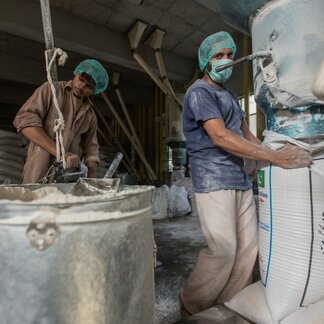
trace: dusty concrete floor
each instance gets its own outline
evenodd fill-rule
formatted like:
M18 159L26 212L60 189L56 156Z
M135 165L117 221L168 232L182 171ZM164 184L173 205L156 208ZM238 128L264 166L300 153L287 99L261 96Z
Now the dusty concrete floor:
M193 268L200 250L206 246L206 242L202 234L198 217L186 216L187 217L169 219L154 221L154 228L155 238L158 248L158 255L157 259L162 262L161 266L155 269L155 316L156 324L213 324L219 323L226 324L241 324L248 323L223 306L217 306L188 318L184 320L180 316L178 300L178 294L180 289L184 284Z
M155 269L155 288L156 324L170 324L174 323L180 319L178 300L178 296L179 290L184 284L194 266L197 257L199 252L206 244L202 233L200 227L199 219L197 217L188 216L180 218L175 218L168 220L164 220L154 221L154 228L155 238L158 248L158 252L157 259L162 262L162 266Z

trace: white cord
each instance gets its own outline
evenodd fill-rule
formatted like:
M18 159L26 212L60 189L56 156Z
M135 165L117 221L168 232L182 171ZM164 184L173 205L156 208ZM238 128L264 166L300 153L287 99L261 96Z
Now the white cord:
M53 129L55 133L56 139L56 158L58 162L62 157L63 164L63 168L66 169L65 150L63 140L63 131L65 127L65 123L64 118L59 106L56 94L56 89L50 72L53 64L57 56L59 56L58 63L60 66L64 65L68 57L68 56L64 51L59 48L56 48L49 63L48 60L47 49L45 52L46 69L47 75L47 79L50 84L51 89L53 96L54 105L56 109L58 114L58 118L54 120L54 125Z

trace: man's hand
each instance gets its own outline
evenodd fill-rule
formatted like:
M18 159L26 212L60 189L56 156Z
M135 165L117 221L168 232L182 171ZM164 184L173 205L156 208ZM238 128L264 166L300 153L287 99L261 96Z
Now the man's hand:
M69 152L65 154L66 163L67 165L67 169L71 169L75 170L80 168L80 157L76 154Z
M306 167L310 165L312 161L312 158L310 153L292 144L286 144L281 150L273 150L262 146L256 143L256 141L251 142L248 140L237 135L226 128L222 119L210 119L202 123L202 125L210 137L215 146L221 147L221 148L234 155L245 158L261 161L267 161L286 169L299 168ZM244 130L247 126L242 126L246 136L251 140L251 136Z
M310 153L299 147L291 144L286 144L284 147L277 151L278 155L278 157L274 163L276 165L286 169L300 168L307 167L312 163L312 158Z

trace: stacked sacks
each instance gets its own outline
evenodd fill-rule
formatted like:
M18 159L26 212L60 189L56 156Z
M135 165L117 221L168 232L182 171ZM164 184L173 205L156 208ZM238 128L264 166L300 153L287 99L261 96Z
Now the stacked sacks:
M191 211L190 204L188 198L188 193L184 187L178 187L173 184L170 188L166 185L162 185L162 186L155 188L152 198L152 215L153 219L171 218L177 216L181 216L188 215Z
M251 309L256 307L254 314L265 314L267 309L269 315L268 319L258 318L257 323L287 323L288 317L309 307L308 315L313 317L311 305L324 302L324 202L323 198L324 186L324 142L309 144L294 140L285 136L266 131L264 144L271 148L276 149L289 142L302 147L313 153L313 163L309 168L305 168L288 170L273 166L261 169L258 175L259 199L259 258L261 281L258 285L248 287L232 299L227 306L256 322L256 318L248 315L252 313ZM247 306L250 310L237 309L239 294L242 301L256 294L264 296L265 302L263 306L258 302ZM324 317L324 308L321 313L316 316ZM308 320L307 323L315 323Z
M182 178L174 182L174 186L179 187L184 187L184 188L188 194L188 197L191 209L191 216L193 216L197 217L198 215L198 213L196 201L195 194L192 182L192 179L187 177Z
M4 130L0 130L0 184L8 184L13 183L17 184L21 183L21 177L25 159L27 151L25 147L26 143L22 139L17 133Z
M193 216L197 217L198 213L196 201L195 194L192 181L192 178L185 177L185 168L177 170L173 170L172 174L171 175L171 185L174 186L179 187L183 187L187 193L191 209L191 216Z

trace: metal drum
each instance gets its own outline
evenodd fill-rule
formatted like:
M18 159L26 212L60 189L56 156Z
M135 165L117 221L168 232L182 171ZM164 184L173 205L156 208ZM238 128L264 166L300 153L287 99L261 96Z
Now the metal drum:
M138 186L123 188L117 193L93 192L87 197L76 191L73 195L72 184L61 185L0 186L0 323L5 324L77 324L133 324L154 323L153 247L152 240L152 216L151 205L152 187Z

